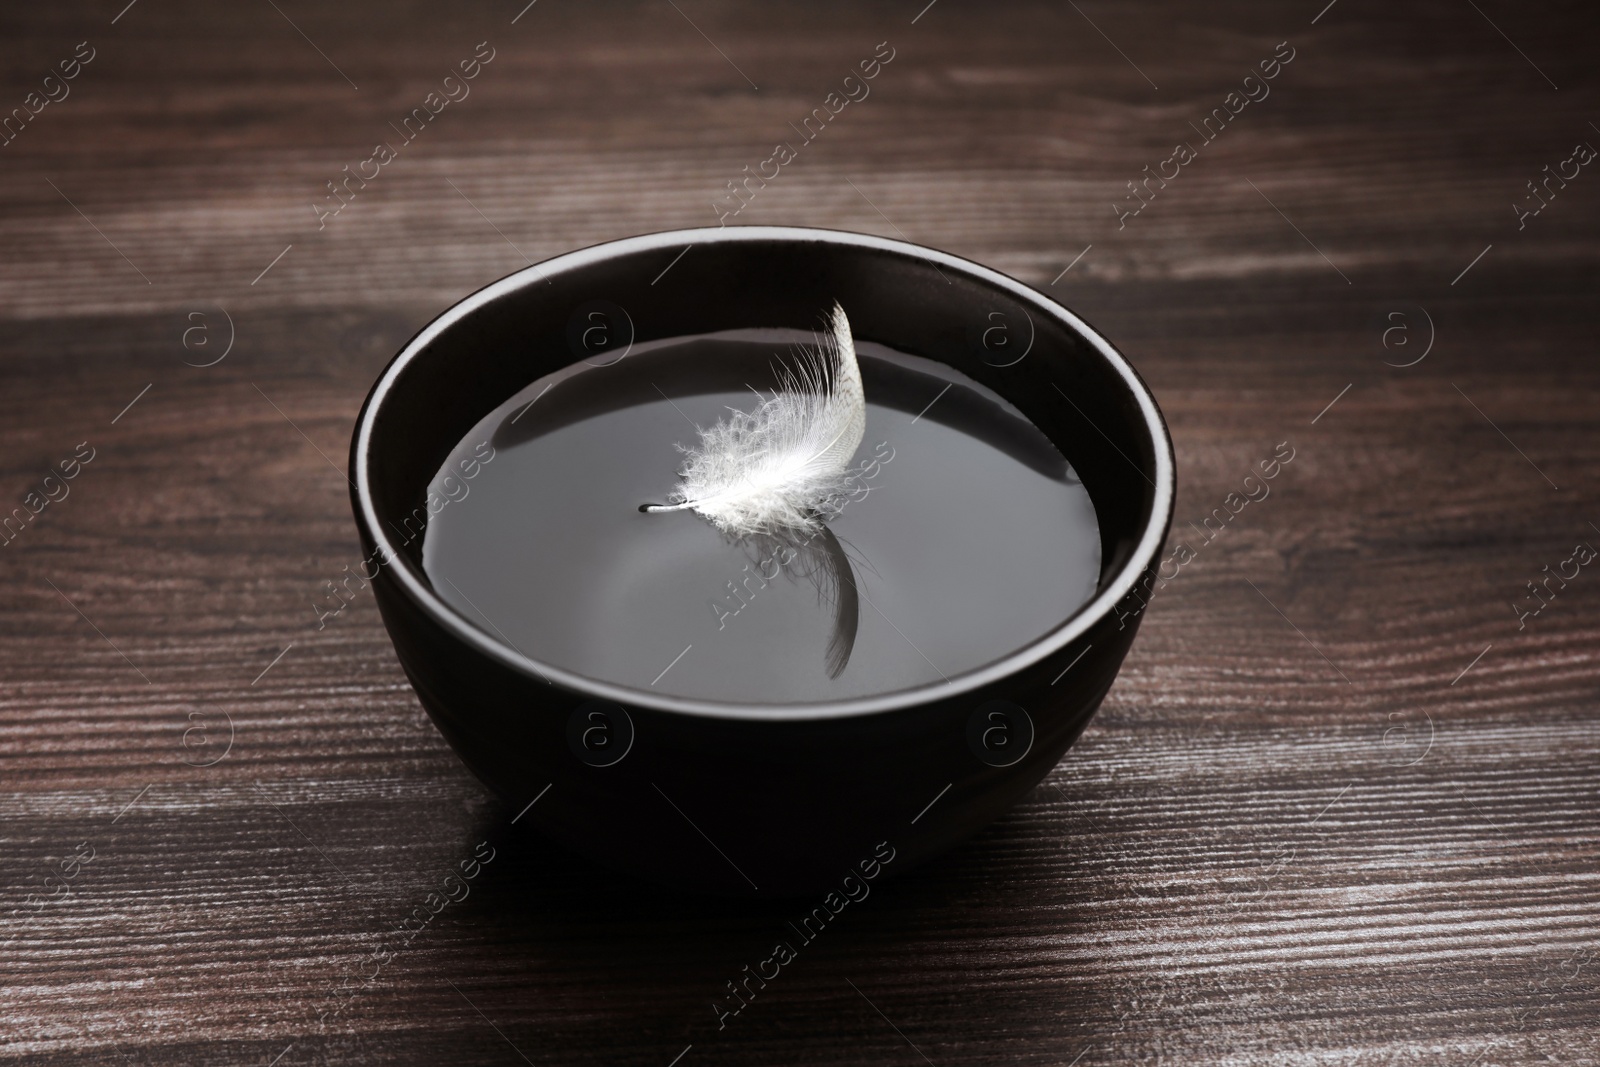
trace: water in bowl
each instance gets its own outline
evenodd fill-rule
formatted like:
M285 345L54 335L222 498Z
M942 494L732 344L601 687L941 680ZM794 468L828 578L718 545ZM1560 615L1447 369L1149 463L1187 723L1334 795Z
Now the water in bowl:
M1061 625L1095 593L1102 548L1093 504L1067 460L1013 405L948 366L865 341L856 344L868 403L866 432L846 488L820 536L731 539L695 513L641 514L640 504L666 500L687 447L731 408L751 410L808 335L789 330L745 330L649 342L614 360L579 363L532 383L489 414L459 444L434 479L421 557L435 592L483 631L541 664L640 690L741 705L813 703L935 685L1008 655Z

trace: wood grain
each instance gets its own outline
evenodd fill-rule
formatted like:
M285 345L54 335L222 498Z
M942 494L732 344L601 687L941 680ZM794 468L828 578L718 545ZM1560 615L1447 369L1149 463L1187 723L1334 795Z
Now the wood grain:
M1600 1061L1599 578L1586 570L1521 630L1511 602L1580 541L1598 542L1595 315L1600 177L1586 169L1520 230L1510 205L1580 140L1600 144L1588 5L1260 3L738 5L722 2L235 5L116 0L0 13L0 109L15 106L85 38L97 57L0 155L0 503L12 508L82 441L96 458L0 555L0 1058L23 1064L1122 1064L1579 1064ZM1178 446L1178 539L1198 551L1157 599L1107 705L1052 778L979 840L850 909L723 1030L709 1006L799 910L680 899L622 882L523 833L461 767L417 706L367 594L319 630L312 602L359 557L342 473L351 425L366 388L400 343L453 300L528 261L633 232L715 223L714 198L885 39L895 60L737 219L901 234L1005 270L1070 304L1128 353L1160 398ZM310 204L482 40L497 50L479 79L322 231ZM1123 229L1113 204L1285 39L1296 58ZM1196 526L1281 441L1297 451L1270 493L1203 545ZM394 927L484 840L494 852L467 896L402 945ZM94 858L47 884L82 844ZM1413 345L1383 347L1397 320Z

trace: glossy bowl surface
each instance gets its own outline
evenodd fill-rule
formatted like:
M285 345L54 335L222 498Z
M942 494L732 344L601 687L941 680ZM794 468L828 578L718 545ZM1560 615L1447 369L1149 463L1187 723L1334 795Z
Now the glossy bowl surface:
M620 871L693 891L737 895L826 894L845 879L903 872L979 830L1043 778L1085 727L1115 678L1142 614L1173 512L1174 468L1170 437L1150 391L1119 352L1073 313L1006 275L942 252L874 236L788 227L731 227L651 234L575 251L510 275L455 304L412 338L380 376L358 417L351 450L352 503L380 610L402 664L429 715L473 772L549 838ZM434 593L420 563L420 539L400 540L404 519L427 515L426 490L447 454L480 419L529 382L576 361L625 358L627 344L736 328L809 327L835 298L847 305L857 337L951 365L1020 408L1069 458L1095 503L1103 542L1099 593L1037 641L947 682L839 702L754 707L685 698L585 677L523 655L457 612ZM606 337L604 351L587 350L591 337Z

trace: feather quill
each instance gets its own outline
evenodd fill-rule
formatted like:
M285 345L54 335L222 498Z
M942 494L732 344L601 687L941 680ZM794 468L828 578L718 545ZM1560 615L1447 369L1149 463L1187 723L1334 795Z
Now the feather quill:
M843 309L836 303L830 315L829 330L818 350L805 352L795 368L781 370L779 389L749 412L735 410L709 429L701 429L699 446L688 449L678 486L663 504L647 505L640 510L653 513L690 509L707 518L726 534L737 537L785 531L812 535L822 529L824 502L845 487L850 463L865 433L865 397L850 326Z

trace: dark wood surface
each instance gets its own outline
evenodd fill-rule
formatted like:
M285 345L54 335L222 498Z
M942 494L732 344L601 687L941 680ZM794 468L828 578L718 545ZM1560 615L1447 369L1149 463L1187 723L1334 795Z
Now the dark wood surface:
M0 1058L27 1064L1133 1064L1582 1064L1600 1061L1599 572L1588 566L1519 630L1526 583L1599 539L1596 343L1600 173L1588 166L1519 230L1527 183L1600 138L1591 5L1493 0L995 4L736 5L728 2L395 4L72 2L0 13L0 108L14 108L86 39L96 56L0 155L0 504L12 509L84 441L95 457L0 555ZM463 769L417 706L367 593L319 630L314 605L359 556L342 471L354 413L377 372L411 332L462 295L528 261L618 236L715 222L712 201L883 40L897 52L875 81L737 219L900 234L1008 271L1076 308L1130 355L1163 404L1177 445L1180 491L1175 532L1197 555L1157 597L1117 685L1079 745L1027 800L970 845L855 905L722 1031L709 1004L780 936L790 908L681 900L619 881L526 835ZM484 39L495 59L320 233L311 205ZM1121 230L1113 204L1285 40L1296 52L1276 80ZM404 945L393 928L485 840L494 853L470 891ZM1296 459L1208 545L1192 529L1281 441Z

